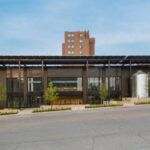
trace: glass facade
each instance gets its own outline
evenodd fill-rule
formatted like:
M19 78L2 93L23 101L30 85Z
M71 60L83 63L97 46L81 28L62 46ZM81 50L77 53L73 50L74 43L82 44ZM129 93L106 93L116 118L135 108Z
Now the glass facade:
M8 107L11 108L23 108L24 106L24 101L23 97L20 97L8 96L7 101L8 103Z
M28 78L28 92L35 92L43 90L42 89L42 78Z
M150 73L148 76L148 94L150 98Z
M110 90L120 90L121 88L121 82L119 81L121 81L120 78L121 77L110 77ZM108 77L106 77L106 86L108 90Z
M115 97L119 97L120 96L121 86L121 78L117 76L115 77L110 77L110 88L109 86L110 92L110 97L115 98ZM106 87L108 90L108 77L106 77Z
M42 105L42 96L28 96L27 99L27 106L30 107L39 107L40 105L41 103Z
M53 77L52 78L48 78L48 84L51 80L53 82L54 86L56 86L59 91L82 91L82 78L80 77L61 77L57 78Z
M19 92L19 78L7 78L7 92ZM25 79L21 78L21 91L25 90L24 89L24 80Z
M88 90L99 90L101 82L102 82L102 79L99 77L89 77L88 80Z
M92 104L96 104L100 102L99 97L99 92L100 86L102 82L102 78L100 77L88 77L88 99L87 103Z

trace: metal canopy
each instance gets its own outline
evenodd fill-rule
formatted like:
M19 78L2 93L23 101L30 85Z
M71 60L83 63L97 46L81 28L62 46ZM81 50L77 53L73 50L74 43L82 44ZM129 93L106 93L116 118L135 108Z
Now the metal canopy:
M150 54L149 56L143 55L144 56L140 55L136 56L0 56L0 64L3 65L10 64L14 65L18 65L19 60L21 64L34 65L41 65L42 60L44 63L45 64L65 64L79 64L83 65L88 63L89 64L108 64L109 61L111 65L112 64L123 64L121 65L128 64L150 64Z

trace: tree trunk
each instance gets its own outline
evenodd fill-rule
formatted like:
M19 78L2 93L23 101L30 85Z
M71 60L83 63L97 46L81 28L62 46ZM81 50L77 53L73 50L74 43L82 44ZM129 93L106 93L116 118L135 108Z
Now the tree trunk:
M52 111L53 104L51 101L51 109Z

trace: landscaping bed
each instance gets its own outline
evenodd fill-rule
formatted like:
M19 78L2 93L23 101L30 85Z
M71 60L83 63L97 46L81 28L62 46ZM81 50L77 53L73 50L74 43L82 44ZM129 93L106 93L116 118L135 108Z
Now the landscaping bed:
M18 112L18 109L4 109L0 110L0 115L7 115L18 114L19 110Z
M18 112L0 112L0 115L7 115L18 114Z
M150 104L150 101L143 101L141 102L136 102L133 104L137 105L148 104Z
M44 109L36 109L32 111L32 113L45 112L54 111L58 111L71 110L71 107L67 107L65 108L56 108L50 109L52 108Z
M123 104L97 104L95 105L91 105L85 106L86 110L88 108L92 108L105 107L112 107L119 106L123 106Z

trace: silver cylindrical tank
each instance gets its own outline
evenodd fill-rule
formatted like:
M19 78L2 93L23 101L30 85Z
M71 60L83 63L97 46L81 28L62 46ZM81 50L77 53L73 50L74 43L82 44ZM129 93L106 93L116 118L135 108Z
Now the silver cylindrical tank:
M132 75L131 80L132 93L132 97L136 97L141 98L148 97L148 74L147 74L144 72L140 70L141 71L139 71Z

